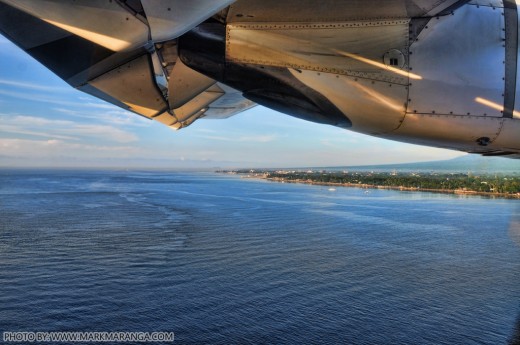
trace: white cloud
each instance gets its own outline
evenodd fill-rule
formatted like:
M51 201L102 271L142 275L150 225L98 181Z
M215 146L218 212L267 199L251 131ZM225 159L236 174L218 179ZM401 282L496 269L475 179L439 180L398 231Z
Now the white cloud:
M148 119L143 117L125 110L119 109L112 106L112 109L98 113L94 114L80 110L76 110L65 108L54 108L53 110L71 117L95 120L99 122L103 122L109 124L116 125L124 127L129 126L144 127L148 127L153 123Z
M38 102L54 104L65 106L75 107L85 109L85 108L102 109L113 110L118 108L113 105L104 103L84 102L67 101L62 99L54 98L48 94L40 94L21 92L12 91L4 90L0 90L0 94L15 98ZM73 91L73 89L70 90Z
M138 140L137 136L134 134L112 126L104 125L85 125L77 124L71 127L67 132L80 136L93 137L98 137L107 140L123 143L133 142Z
M18 157L23 156L30 160L33 159L68 158L75 158L79 157L90 158L96 158L129 157L138 154L144 154L143 150L137 147L129 146L114 146L87 144L71 143L59 140L53 140L9 139L0 139L0 149L3 157Z
M209 133L213 134L218 132L215 130L204 128L195 128L191 130L194 132Z
M238 138L238 141L243 142L254 142L263 143L272 142L276 140L278 138L274 135L257 135L255 136L242 136Z
M198 136L205 139L212 140L232 142L250 142L263 143L272 142L277 139L277 135L265 135L235 136L216 136L206 135L202 135Z
M71 139L98 140L121 143L137 142L138 138L135 134L113 126L100 124L85 124L64 120L53 120L39 117L18 115L12 116L2 114L2 123L0 126L0 130L6 133L34 135L60 139Z
M73 89L70 87L61 87L45 85L40 84L23 82L3 79L0 79L0 84L4 85L17 87L35 90L50 91L56 92L57 91L70 91Z
M58 135L56 134L51 134L44 132L33 131L27 130L22 129L16 126L0 124L0 132L3 132L15 134L19 134L32 136L43 137L47 137L45 138L51 137L60 139L71 140L75 140L75 138L74 137Z
M353 145L357 144L361 141L358 138L349 136L349 133L345 133L341 136L335 137L331 137L323 138L319 141L321 145L331 148L336 149L343 149L343 150ZM369 137L365 136L365 139L369 140Z

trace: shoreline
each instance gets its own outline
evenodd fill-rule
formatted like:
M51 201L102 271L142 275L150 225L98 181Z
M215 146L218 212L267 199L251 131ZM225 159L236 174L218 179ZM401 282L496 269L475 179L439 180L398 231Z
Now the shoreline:
M386 186L366 184L345 183L323 182L308 180L294 179L294 180L275 177L253 176L242 177L245 178L256 178L273 182L282 183L292 183L338 187L369 189L381 189L411 192L425 192L445 194L449 194L471 196L483 196L493 198L516 199L520 199L520 193L514 194L487 192L481 192L469 190L464 190L434 189L414 187L394 186Z

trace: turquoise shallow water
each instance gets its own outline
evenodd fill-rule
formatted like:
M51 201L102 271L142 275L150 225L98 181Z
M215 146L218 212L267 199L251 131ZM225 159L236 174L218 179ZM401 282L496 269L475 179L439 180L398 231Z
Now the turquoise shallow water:
M0 331L175 331L176 343L187 344L215 343L228 344L266 343L287 344L305 343L398 344L513 344L520 330L520 206L519 201L435 194L341 188L329 192L328 187L276 183L212 174L147 172L21 171L1 170L0 175Z

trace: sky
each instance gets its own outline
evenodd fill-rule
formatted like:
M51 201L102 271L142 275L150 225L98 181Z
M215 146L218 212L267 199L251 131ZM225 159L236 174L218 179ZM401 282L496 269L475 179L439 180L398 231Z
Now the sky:
M224 120L199 120L187 128L175 131L157 122L149 120L74 89L5 38L0 35L0 167L134 168L201 169L227 168L348 166L399 163L448 159L464 155L460 152L400 143L376 138L334 127L303 121L259 106Z

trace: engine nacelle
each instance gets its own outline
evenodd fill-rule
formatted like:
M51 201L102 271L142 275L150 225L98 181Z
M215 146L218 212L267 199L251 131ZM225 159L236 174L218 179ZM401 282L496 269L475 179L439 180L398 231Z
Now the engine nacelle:
M520 114L514 109L520 109L520 97L517 86L518 74L518 15L516 6L509 8L497 8L489 6L467 5L456 10L453 14L430 19L410 46L409 53L409 60L411 72L421 78L415 80L411 78L405 119L399 127L386 136L390 138L493 155L505 155L520 151Z
M480 5L475 1L438 16L404 19L368 19L339 22L286 23L252 22L232 12L228 14L225 31L220 36L221 47L220 59L210 58L202 64L197 62L195 45L202 52L208 45L208 35L194 34L180 38L180 56L187 65L220 81L239 89L256 102L292 115L316 122L337 125L359 132L400 141L491 155L516 155L520 153L520 112L520 97L516 87L518 76L518 11L515 3L505 1L506 8ZM222 60L218 75L211 69L211 60ZM205 31L203 25L196 30Z

